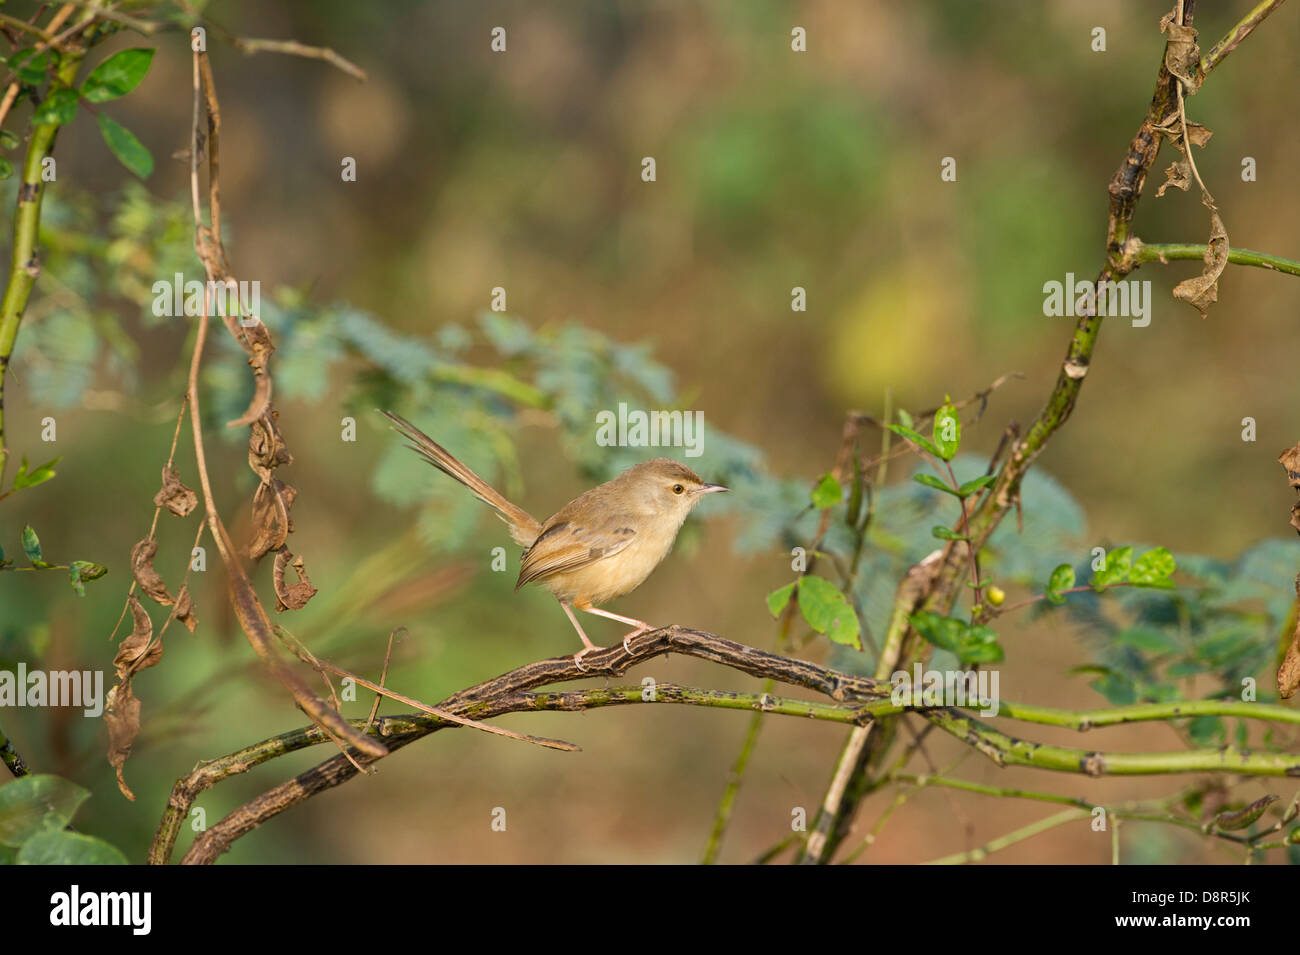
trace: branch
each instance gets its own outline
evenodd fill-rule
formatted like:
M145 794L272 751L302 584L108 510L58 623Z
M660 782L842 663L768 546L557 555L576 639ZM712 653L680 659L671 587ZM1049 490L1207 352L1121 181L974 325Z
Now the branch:
M759 650L704 632L669 627L630 638L631 655L619 644L584 656L582 670L567 656L534 662L457 693L438 703L438 708L464 718L483 720L505 713L529 710L575 710L639 702L666 702L760 711L857 725L878 715L902 711L889 701L889 689L872 680ZM528 691L550 684L589 678L594 674L621 676L630 666L670 652L706 659L748 674L814 690L830 698L834 703L794 700L762 694L739 694L683 687L670 684L564 692L533 693ZM234 840L286 809L356 776L360 769L342 753L247 803L199 836L182 861L207 864L229 849ZM176 782L148 857L151 864L166 864L195 797L218 782L283 754L328 741L328 734L314 726L283 734L207 764ZM369 735L393 752L431 733L456 725L429 714L379 718ZM353 755L362 769L380 758L361 753ZM350 727L364 729L367 720L353 720Z
M1045 405L1023 436L1015 442L994 483L966 525L971 549L979 552L1008 512L1018 506L1021 481L1046 444L1070 416L1089 369L1101 326L1100 316L1079 316L1055 385ZM1119 280L1138 266L1132 254L1131 225L1147 174L1155 161L1162 139L1156 127L1176 106L1181 84L1166 69L1163 50L1155 87L1146 115L1108 186L1109 204L1105 263L1096 282ZM857 806L867 789L866 773L875 756L889 747L893 721L884 721L879 732L872 726L854 729L842 752L800 859L802 863L828 863L849 831ZM894 669L918 639L905 621L916 608L948 613L957 600L963 568L962 553L949 542L932 565L918 564L900 586L884 649L875 675L881 679ZM1254 8L1211 53L1207 73L1280 3L1267 1ZM1194 0L1179 0L1184 26L1192 24ZM912 573L925 576L922 596L916 596Z
M1262 0L1240 21L1231 28L1210 50L1200 61L1202 74L1207 75L1241 43L1266 17L1280 6L1284 0Z
M1135 239L1130 245L1134 261L1139 264L1154 262L1165 263L1172 260L1190 260L1203 261L1207 248L1205 244L1147 244ZM1300 276L1300 262L1264 253L1238 248L1230 248L1228 255L1229 264L1253 266L1294 275Z
M5 440L4 389L8 368L27 303L40 271L37 242L45 184L42 178L44 160L52 153L58 130L58 123L34 125L25 157L22 176L17 192L10 274L0 306L0 483L7 466L8 448ZM71 87L86 51L56 52L57 64L51 90ZM0 108L0 124L17 91L17 83L11 85Z

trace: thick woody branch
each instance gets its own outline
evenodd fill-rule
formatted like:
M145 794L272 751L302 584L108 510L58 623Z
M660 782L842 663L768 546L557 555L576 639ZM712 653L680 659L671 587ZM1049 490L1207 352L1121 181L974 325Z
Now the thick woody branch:
M910 709L1002 765L1022 765L1088 775L1229 772L1253 775L1300 775L1300 757L1221 750L1195 750L1181 753L1113 754L1040 744L1004 734L953 709L893 701L887 684L749 647L708 633L672 627L632 637L630 654L620 645L587 655L581 670L569 656L533 662L448 697L437 707L459 719L482 720L509 713L532 711L576 711L642 703L663 703L743 710L860 726ZM545 685L598 676L620 676L632 666L671 652L705 659L748 674L822 693L832 701L802 700L762 693L738 693L661 683L564 691L535 691ZM210 864L238 838L287 809L356 776L377 758L351 751L335 757L270 790L230 814L199 837L183 858L185 863ZM167 864L182 825L196 798L216 783L291 752L335 740L327 731L314 725L287 732L206 763L176 782L149 855L150 864ZM1208 715L1230 716L1300 724L1300 713L1281 706L1212 700L1163 704L1146 704L1095 711L1067 711L1002 701L1000 715L1011 719L1078 730L1136 722ZM424 712L351 720L347 723L394 751L439 730L455 728L459 723Z

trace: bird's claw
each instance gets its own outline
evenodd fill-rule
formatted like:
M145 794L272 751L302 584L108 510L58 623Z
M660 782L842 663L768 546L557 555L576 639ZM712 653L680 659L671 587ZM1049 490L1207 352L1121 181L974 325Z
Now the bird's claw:
M588 672L588 668L581 665L581 658L587 654L600 648L593 646L588 646L574 655L573 660L578 669L583 672Z

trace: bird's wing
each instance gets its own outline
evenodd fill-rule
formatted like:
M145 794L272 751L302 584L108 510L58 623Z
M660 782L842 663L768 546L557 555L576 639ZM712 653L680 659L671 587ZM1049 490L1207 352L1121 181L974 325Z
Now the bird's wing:
M615 514L604 517L597 523L581 525L568 520L560 520L545 527L531 547L524 553L516 590L528 583L562 573L570 572L619 553L631 544L636 537L632 516Z

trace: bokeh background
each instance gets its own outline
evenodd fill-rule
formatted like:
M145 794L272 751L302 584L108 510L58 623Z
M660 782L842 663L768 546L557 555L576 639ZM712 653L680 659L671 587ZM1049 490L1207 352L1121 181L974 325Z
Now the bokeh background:
M1095 275L1103 257L1108 181L1144 114L1162 49L1162 2L818 2L324 3L211 3L206 14L234 33L330 46L368 71L362 84L316 60L236 53L214 36L209 43L223 112L222 205L235 273L293 291L302 308L347 301L400 333L435 340L448 324L473 329L497 285L507 288L510 314L536 330L577 323L625 343L646 343L708 425L758 448L769 472L811 485L833 462L847 409L927 408L1018 370L966 438L968 449L991 453L1007 421L1031 421L1055 379L1071 320L1043 316L1043 282ZM639 706L577 714L514 715L500 724L581 744L581 754L561 754L467 732L442 732L380 763L377 774L311 800L235 844L233 862L687 862L698 859L749 715L737 712ZM1265 538L1288 536L1289 491L1275 456L1295 441L1300 281L1261 270L1229 267L1207 320L1168 294L1198 263L1142 267L1155 295L1151 326L1106 325L1076 412L1039 461L1087 514L1079 547L1138 540L1227 559ZM292 540L321 592L307 610L280 620L317 652L375 676L390 629L405 625L389 684L427 701L577 643L565 616L543 592L511 593L514 575L489 572L490 548L510 544L502 527L465 493L419 519L472 521L473 534L452 549L421 546L408 535L420 505L398 506L375 490L375 469L396 438L364 416L355 443L339 441L345 396L363 363L341 361L316 396L279 399L282 430L296 459L281 475L299 489ZM56 480L0 504L0 539L12 556L24 522L39 528L48 555L96 560L111 570L79 600L59 574L0 575L0 645L10 659L38 649L50 666L110 668L132 544L145 534L182 387L188 329L107 295L93 307L139 350L128 360L107 349L70 370L33 328L58 318L63 277L51 266L39 281L6 396L7 441L15 456L62 457ZM212 550L209 574L194 583L199 631L169 630L163 664L136 679L145 727L125 772L138 801L120 797L104 758L103 726L65 711L4 711L4 729L37 770L64 774L95 791L77 823L142 859L175 778L198 763L304 722L259 666L223 604L223 578ZM1196 160L1235 245L1300 258L1300 163L1299 10L1283 7L1215 72L1187 109L1215 135ZM787 547L737 552L744 512L712 516L706 503L681 548L618 611L772 647L777 633L762 598L791 577ZM846 732L837 726L771 718L741 793L721 859L746 862L788 833L792 806L815 812ZM157 45L149 77L112 109L158 159L146 191L159 202L185 201L190 110L190 58L182 32L144 40L123 35L103 49ZM899 812L861 861L919 861L972 847L1051 808L924 791ZM1050 619L1005 623L1004 697L1081 708L1105 701L1069 668L1089 659L1074 627ZM87 116L60 132L55 199L106 217L130 181ZM535 514L553 512L587 482L541 414L519 416L513 493ZM1152 197L1168 159L1163 153L1136 215L1135 233L1149 242L1204 242L1207 216L1193 193ZM1002 770L974 757L959 775L1109 800L1173 792L1178 780L1086 780ZM222 440L215 420L207 448L219 503L229 524L246 528L250 485L242 441ZM1010 848L998 862L1108 862L1111 843L1079 824ZM321 747L265 765L202 796L208 821L331 754ZM1133 825L1123 836L1128 861L1217 862L1236 858L1193 836ZM747 691L756 681L676 656L632 675ZM1123 750L1176 748L1177 737L1160 725L1108 730L1087 744ZM159 567L170 580L183 565L196 524L163 516ZM1247 10L1239 3L1204 4L1196 20L1206 46ZM49 377L89 375L66 408L30 387L41 366ZM446 479L415 467L403 477L416 501ZM892 796L867 801L855 846ZM40 444L40 419L57 416L57 447ZM480 343L466 354L486 367L503 360ZM187 438L181 440L182 477L197 485ZM492 27L507 27L508 52L490 52ZM340 181L341 157L356 157L358 181ZM640 181L641 157L656 157L657 182ZM790 311L791 287L807 289L807 312ZM790 51L792 27L807 29L807 53ZM587 629L598 642L622 631L594 620ZM940 181L942 158L957 158L957 182ZM507 808L507 832L491 831L492 808ZM934 740L935 761L948 762L958 749ZM1257 160L1257 182L1241 181L1245 156ZM1257 442L1240 437L1245 416L1257 421ZM1090 49L1096 26L1106 28L1106 52ZM802 652L827 660L824 641Z

